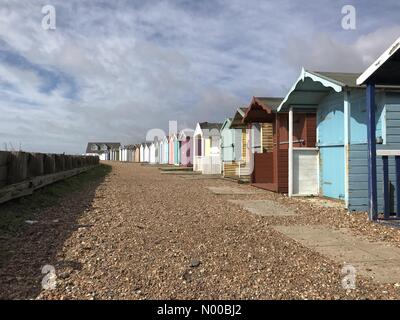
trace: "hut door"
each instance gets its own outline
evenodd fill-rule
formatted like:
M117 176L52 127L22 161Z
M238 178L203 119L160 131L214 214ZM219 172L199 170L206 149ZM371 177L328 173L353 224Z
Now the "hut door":
M199 136L195 138L196 140L196 145L197 143L196 150L196 155L194 156L202 156L202 140L200 136Z
M318 195L318 149L314 148L297 148L293 150L293 193L297 195Z
M338 199L344 199L344 146L330 146L328 147L320 147L320 192L324 196L333 198Z

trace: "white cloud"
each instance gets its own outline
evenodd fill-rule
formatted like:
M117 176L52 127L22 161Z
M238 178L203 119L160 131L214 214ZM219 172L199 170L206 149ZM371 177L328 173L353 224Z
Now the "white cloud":
M0 96L0 111L3 116L0 121L0 142L12 140L14 145L21 143L26 149L61 152L82 152L88 140L113 140L129 143L144 141L147 130L154 127L167 128L169 120L177 120L182 127L194 126L196 121L223 121L225 117L231 116L237 107L249 102L252 95L283 95L302 66L319 69L357 71L363 67L388 44L390 38L400 31L399 25L382 19L382 29L375 32L361 30L350 38L336 24L340 25L340 6L331 3L282 1L278 2L260 1L223 0L197 3L181 1L121 2L89 1L49 1L57 9L57 30L45 32L41 27L41 5L35 1L27 1L22 5L16 1L6 1L0 10L0 50L9 54L22 56L30 66L0 62L0 85L8 98ZM42 87L49 84L49 73L57 84L47 92Z
M312 38L306 40L294 37L289 41L287 48L283 51L286 58L289 63L294 66L303 66L312 70L327 71L361 72L377 58L391 44L400 36L400 26L391 26L393 27L382 28L368 34L362 35L353 42L345 42L340 40L329 34L323 33L315 33Z

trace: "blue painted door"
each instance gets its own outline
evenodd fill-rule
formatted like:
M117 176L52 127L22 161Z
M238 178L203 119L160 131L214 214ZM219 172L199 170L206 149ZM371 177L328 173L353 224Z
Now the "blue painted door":
M320 148L320 191L322 194L324 196L337 199L344 199L345 195L344 188L344 177L345 173L344 164L344 146L325 146Z

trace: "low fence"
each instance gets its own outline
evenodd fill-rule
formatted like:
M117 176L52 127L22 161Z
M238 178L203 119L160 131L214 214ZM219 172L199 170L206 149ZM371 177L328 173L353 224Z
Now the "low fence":
M85 171L99 164L99 158L96 156L77 156L61 154L45 154L39 153L17 152L0 151L0 203L19 197L30 194L35 190L49 184L75 175Z
M221 174L222 170L222 163L220 155L209 155L211 156L206 156L202 158L201 165L203 175L204 174L211 174L209 175L216 174Z
M223 177L228 178L238 179L245 180L249 180L250 182L251 176L249 170L246 166L246 163L242 161L225 161L227 162L223 162Z

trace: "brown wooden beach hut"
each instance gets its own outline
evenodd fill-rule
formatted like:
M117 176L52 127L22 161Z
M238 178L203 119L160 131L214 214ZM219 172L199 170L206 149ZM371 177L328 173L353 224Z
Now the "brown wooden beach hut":
M275 192L288 193L288 169L289 123L289 116L287 112L276 112L283 98L253 97L253 98L243 118L243 122L248 124L250 128L254 128L256 124L260 129L260 146L255 146L253 169L251 177L251 181L254 186ZM293 144L295 148L305 148L300 151L307 151L307 148L314 148L316 143L316 115L315 110L305 110L293 113ZM298 153L297 165L303 165L302 160L301 152ZM258 132L253 130L253 135Z

